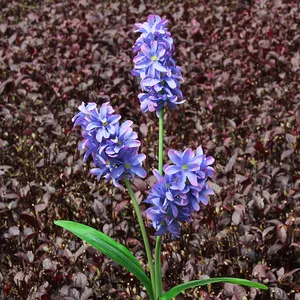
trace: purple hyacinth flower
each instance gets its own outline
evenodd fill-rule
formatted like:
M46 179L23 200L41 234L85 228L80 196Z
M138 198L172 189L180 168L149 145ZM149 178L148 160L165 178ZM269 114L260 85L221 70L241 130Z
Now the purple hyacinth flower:
M172 215L175 219L178 215L178 211L177 206L179 204L176 200L178 192L177 194L175 191L170 190L170 182L171 178L169 176L165 175L164 177L160 177L158 181L152 188L147 199L144 201L147 203L154 205L159 209L161 213L166 214ZM156 169L154 172L153 172L155 176L160 176Z
M133 121L127 121L120 125L119 123L120 115L114 115L114 110L107 101L100 108L100 112L98 112L96 103L88 103L86 106L83 102L79 107L80 112L73 118L74 126L79 125L82 127L82 134L83 140L79 145L79 150L86 150L84 157L85 162L89 156L92 156L95 167L91 170L91 174L97 176L98 180L103 177L108 180L112 179L114 186L120 187L119 181L126 177L134 178L135 174L141 177L146 177L146 172L142 167L142 162L145 158L145 154L138 154L138 148L141 143L137 139L137 135L131 128Z
M115 124L120 120L121 116L119 115L112 115L112 108L109 104L109 102L102 104L99 114L97 110L93 112L90 116L90 121L86 128L87 131L95 130L97 131L96 135L96 139L101 143L103 138L108 138L115 133Z
M132 121L128 120L129 121L125 121L120 127L118 123L115 128L115 135L105 144L100 149L102 152L105 148L105 151L108 155L112 157L117 156L120 150L125 147L130 148L135 148L140 146L141 144L139 140L137 140L138 137L131 127L133 123Z
M206 155L204 154L202 149L200 145L196 150L196 156L198 157L202 157L202 161L200 165L200 169L199 172L201 172L207 176L208 177L213 178L215 173L215 171L211 166L215 161L215 159L214 158L210 156L206 157Z
M163 65L164 61L164 55L166 51L164 48L159 48L158 46L158 42L156 41L152 41L150 45L150 48L147 44L143 44L141 47L141 51L133 60L135 64L135 69L139 70L140 69L145 69L145 75L143 76L148 76L151 78L159 78L160 76L160 72L166 73L169 70Z
M168 218L168 216L163 214L155 207L149 207L145 212L146 215L148 219L152 221L152 225L156 231L156 235L160 236L166 233L166 232L170 232L171 233L173 238L175 237L179 237L180 233L180 225L178 221L176 219L172 218Z
M91 170L91 174L97 176L98 180L102 177L106 178L107 180L112 179L113 183L116 187L120 187L119 181L120 181L125 177L123 176L133 179L136 175L143 178L146 176L146 172L142 166L142 161L147 157L143 154L139 154L137 151L138 148L122 148L116 157L111 157L107 155L105 151L97 154L95 158L94 163L96 167Z
M141 38L145 38L147 35L152 34L154 34L153 35L157 33L161 34L165 34L167 31L167 27L168 21L160 18L158 15L149 15L147 21L149 22L140 23L136 23L135 26L137 29L136 28L135 32L141 32Z
M117 167L112 170L112 177L117 180L122 179L124 175L126 175L131 178L134 178L135 174L142 178L146 177L146 172L144 168L142 167L142 163L145 159L147 157L143 154L138 154L137 149L138 148L123 148L119 153L119 154L117 158L119 161Z
M99 181L101 177L105 177L107 180L110 179L110 174L112 170L113 163L111 158L108 156L107 156L105 152L100 153L102 154L97 153L95 156L94 163L96 167L96 168L91 169L90 173L95 176L97 176L97 178Z
M148 22L140 23L136 23L135 25L136 29L135 32L140 32L141 34L139 38L137 40L133 47L134 52L140 51L140 49L143 43L147 42L154 39L154 36L159 42L164 43L167 48L172 49L173 44L173 40L170 36L170 34L167 30L167 27L168 21L164 19L162 19L157 15L149 15L147 21Z
M88 103L87 107L83 102L79 107L80 112L72 119L75 121L74 126L81 125L82 129L88 132L89 135L94 136L100 143L103 138L108 138L115 133L115 124L120 120L121 116L116 114L115 116L113 113L114 111L109 102L103 104L100 108L100 114L98 111L96 103Z
M138 96L139 99L141 104L141 108L142 112L147 112L148 110L151 112L152 112L156 111L159 104L160 103L158 103L160 99L157 98L155 94L147 93L140 93Z
M86 148L86 151L84 155L84 161L87 161L88 157L91 155L94 157L98 151L100 146L100 143L91 135L86 131L83 130L82 133L82 137L85 139L79 144L78 149L81 150L85 150Z
M164 89L164 93L157 93L157 92L153 90L147 93L140 93L138 96L139 100L140 100L142 112L144 112L148 111L152 112L156 111L157 116L159 116L159 112L166 103L169 108L173 108L177 105L185 102L185 100L181 101L178 101L178 97L173 95L170 91L166 90L166 92Z
M178 99L183 97L180 88L180 82L183 81L179 67L176 65L172 55L174 51L173 40L167 30L167 21L162 19L158 16L150 15L148 18L148 22L136 24L137 32L141 32L141 36L137 40L133 47L134 51L138 51L137 55L133 58L134 64L134 68L132 71L132 76L139 76L141 79L141 87L145 93L140 94L139 97L141 104L141 108L143 112L150 111L156 111L157 116L166 103L169 108L174 108L179 104L183 103L185 101L178 101Z
M173 150L168 150L168 155L171 160L175 165L168 166L165 171L167 175L178 174L179 179L178 184L178 190L183 190L185 186L187 178L191 184L195 186L198 184L197 179L197 175L194 173L200 169L200 164L201 162L199 158L197 158L192 150L188 148L183 153L179 151Z
M213 191L209 188L207 183L208 175L212 175L214 171L211 165L215 160L211 157L206 157L203 153L202 148L198 146L196 154L190 149L186 149L183 153L179 151L170 150L168 154L174 165L165 165L163 169L165 176L160 175L156 169L153 172L157 179L157 183L153 185L145 202L152 205L145 212L148 219L152 221L152 225L156 230L156 235L161 235L168 232L174 237L179 236L180 222L189 222L194 211L199 211L200 207L199 203L207 204L209 195L213 195Z
M82 104L77 108L81 111L73 117L72 120L74 123L74 127L78 126L76 125L81 125L81 126L84 130L87 125L88 125L89 121L87 117L87 115L89 115L97 108L97 104L95 103L88 103L85 107L85 103L83 101Z

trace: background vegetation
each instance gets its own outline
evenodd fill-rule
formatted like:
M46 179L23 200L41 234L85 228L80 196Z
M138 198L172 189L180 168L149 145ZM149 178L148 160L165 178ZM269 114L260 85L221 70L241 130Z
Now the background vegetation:
M192 224L183 226L181 238L173 241L167 236L163 245L163 268L165 289L183 281L204 277L229 276L258 280L269 285L270 291L263 293L228 284L197 289L177 299L237 299L291 299L300 299L300 206L299 197L300 53L300 8L297 0L183 1L116 1L72 0L12 1L0 3L0 299L135 299L136 295L145 296L138 283L120 267L70 234L53 225L55 219L73 220L95 227L128 246L141 262L145 264L145 255L136 221L126 192L115 189L104 181L98 182L88 175L90 165L84 165L77 147L80 140L80 130L72 130L71 119L81 102L96 101L100 104L109 100L123 119L133 119L143 145L142 150L147 156L146 169L156 167L158 127L155 114L141 114L137 96L140 87L131 75L133 53L131 48L137 36L133 32L133 23L145 21L148 14L155 13L167 18L176 47L175 57L185 79L182 89L187 102L178 109L166 113L166 128L165 149L203 146L205 150L216 158L217 175L212 186L216 193L209 205L196 214ZM150 170L147 181L135 181L138 199L142 200L153 181ZM148 226L149 235L154 231ZM141 203L142 211L147 206Z

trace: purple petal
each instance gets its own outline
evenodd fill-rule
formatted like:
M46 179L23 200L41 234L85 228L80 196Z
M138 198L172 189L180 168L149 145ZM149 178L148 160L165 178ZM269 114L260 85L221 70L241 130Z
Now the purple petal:
M215 159L213 157L209 156L210 157L206 157L205 162L207 165L210 165L214 163Z
M201 146L200 146L198 147L197 147L196 151L196 155L199 156L199 155L203 155L203 151Z
M157 169L155 169L152 171L154 175L157 179L158 181L162 179L163 177L159 172Z
M160 80L152 78L147 78L143 80L142 83L144 86L153 86L158 83L160 82Z
M174 199L173 194L169 191L167 191L166 194L166 198L171 201L175 200Z
M151 45L152 50L151 48L151 50L154 52L158 51L157 50L157 45L158 45L157 41L153 41Z
M86 113L85 104L83 101L80 106L78 108L81 112Z
M194 152L189 148L188 148L183 152L182 159L182 163L185 164L189 164L190 160L194 157Z
M120 120L121 118L122 117L118 114L111 116L108 120L108 121L110 124L114 124Z
M144 43L141 47L141 51L143 52L146 57L150 58L151 56L151 51L147 45L145 44Z
M197 176L196 174L188 171L187 173L186 171L186 175L190 182L193 186L197 186L198 185Z
M164 48L160 49L158 52L158 56L159 58L163 57L166 51Z
M130 120L128 120L123 123L122 124L120 128L120 135L123 135L130 127L131 125L132 127L133 122Z
M168 155L171 161L178 166L182 165L181 164L181 152L174 150L173 151L172 149L168 151Z
M124 146L127 146L131 148L138 147L141 145L141 142L137 140L129 140L124 142Z
M162 72L167 72L167 68L164 67L164 66L157 62L153 63L154 68L159 71Z
M116 130L114 125L110 124L111 125L106 126L106 129L109 133L113 135L115 133L115 129Z
M80 143L78 146L78 150L82 150L86 148L86 144L88 143L88 140L84 140L81 142Z
M207 197L203 195L199 195L198 199L205 205L209 204L208 203L208 197Z
M148 70L149 74L149 75L151 78L155 78L155 71L154 64L151 64Z
M179 190L183 190L185 188L186 176L185 172L182 172L181 178L180 179L178 183L178 186Z
M133 165L135 166L142 163L146 158L146 155L144 154L139 154L133 158Z
M199 170L197 173L200 178L203 179L205 178L205 174L201 171Z
M90 170L90 173L93 175L97 176L101 176L103 174L104 170L99 168L94 168Z
M200 206L199 205L196 201L192 201L192 205L195 211L199 211L200 210Z
M148 16L147 20L148 22L150 27L152 27L154 23L154 15L152 14Z
M196 163L189 163L188 166L188 170L191 171L196 171L200 169L200 164Z
M98 130L96 136L97 141L100 142L102 141L104 133L105 133L105 130L101 128L101 129Z
M166 81L170 88L175 89L176 87L176 82L170 77L167 76L163 79Z
M178 216L178 210L176 206L177 205L170 204L170 205L172 212L172 213L175 218Z
M176 173L181 172L181 168L177 166L171 165L172 166L168 166L165 170L165 172L167 175L171 175Z
M120 166L116 168L113 169L111 173L111 174L113 178L117 178L121 176L124 171L124 166L122 166L124 165Z
M135 67L137 69L143 69L149 67L151 64L152 66L151 61L148 62L144 62L136 64Z
M130 169L131 171L137 175L142 178L145 178L147 174L145 170L146 169L141 168L143 167L136 166L132 166Z
M210 195L214 195L214 193L212 189L211 188L207 188L206 190L205 188L205 194Z
M108 138L110 137L110 133L106 130L103 128L103 137L107 139Z
M91 124L90 122L86 128L86 130L91 130L95 128L97 128L101 126L100 124L95 122L91 122Z
M121 183L120 185L119 183L116 179L112 178L112 181L115 187L120 188L121 187Z
M93 102L92 102L88 103L88 105L86 106L86 110L89 111L90 111L96 108L97 106L97 104Z
M138 55L135 56L133 60L133 61L135 64L139 62L140 61L146 57L143 55L138 54Z
M213 178L214 174L215 174L215 170L211 167L207 167L207 168L206 172L208 177Z
M107 107L109 103L110 102L105 102L107 103L102 104L100 110L100 117L101 121L105 119L106 119L107 115L106 117L107 111Z

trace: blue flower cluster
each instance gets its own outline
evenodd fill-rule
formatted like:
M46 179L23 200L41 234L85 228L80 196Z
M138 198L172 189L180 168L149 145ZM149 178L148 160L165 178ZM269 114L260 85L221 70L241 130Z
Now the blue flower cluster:
M152 188L149 193L146 203L153 205L145 211L147 218L151 220L153 226L156 230L156 235L162 235L168 231L175 237L179 236L180 224L179 222L190 221L192 213L200 209L199 203L208 204L208 195L212 195L213 191L208 187L207 182L208 177L212 178L215 172L211 166L214 162L213 158L204 154L201 147L196 148L196 154L189 148L183 152L172 150L168 150L168 155L173 164L164 166L163 168L165 175L161 176L157 170L153 172L158 181Z
M120 187L119 181L126 177L132 178L136 175L143 178L146 176L146 171L142 168L142 163L146 156L137 152L141 142L137 140L138 137L131 127L133 122L128 120L119 125L120 115L114 113L114 108L107 102L100 107L100 111L98 111L96 103L88 103L86 106L83 102L79 107L80 112L73 117L74 126L81 125L83 140L79 146L80 150L86 149L84 156L85 162L91 154L95 168L91 169L91 174L97 176L98 180L103 177L108 180L112 179L115 186Z
M173 40L170 36L170 32L167 31L167 25L168 21L163 19L156 15L150 15L147 22L134 24L136 28L135 32L140 32L141 36L137 40L133 47L133 51L139 53L133 58L134 65L133 76L139 76L141 79L141 87L144 92L138 95L141 105L142 112L154 111L158 114L166 102L169 108L173 108L178 104L185 102L177 99L183 97L180 88L180 82L183 81L180 69L176 64L172 56L174 49Z

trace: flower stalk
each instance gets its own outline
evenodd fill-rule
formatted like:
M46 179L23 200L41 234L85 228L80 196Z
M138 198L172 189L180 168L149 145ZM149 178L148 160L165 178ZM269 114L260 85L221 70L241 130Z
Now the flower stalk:
M136 199L135 194L133 190L129 180L126 178L124 178L124 182L131 198L134 209L137 216L138 221L141 231L143 239L147 257L150 274L150 275L154 297L156 297L156 291L155 293L154 283L156 282L155 277L155 271L152 256L152 254L147 234L146 229L144 225L143 219Z
M157 300L162 293L162 276L161 269L161 250L162 236L157 236L156 240L155 255L155 275L156 281L155 285L156 289L156 294ZM163 150L164 128L164 109L163 107L159 113L159 141L158 154L159 160L158 162L159 172L162 177L163 173Z

